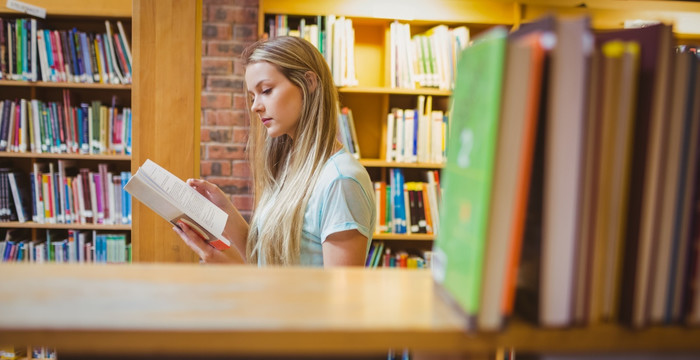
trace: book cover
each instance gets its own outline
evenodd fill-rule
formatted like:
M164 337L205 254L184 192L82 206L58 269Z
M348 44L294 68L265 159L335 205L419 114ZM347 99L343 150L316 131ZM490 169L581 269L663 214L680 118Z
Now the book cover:
M178 220L182 220L213 246L221 251L230 247L230 242L222 236L223 231L229 215L183 181L149 159L145 162L131 178L124 188L128 192L169 222L176 224Z
M480 330L493 331L503 327L505 316L512 314L515 285L520 256L529 190L541 90L542 74L544 59L543 39L546 35L537 33L520 39L509 39L507 53L502 110L499 127L491 204L491 211L488 228L488 242L485 253L484 280L482 291L482 308L479 313L478 324Z
M479 312L482 277L483 254L486 240L500 108L505 59L507 30L498 26L474 39L473 45L465 49L460 58L457 70L457 78L452 100L452 121L449 139L447 163L443 171L445 191L439 232L433 248L433 277L471 320Z

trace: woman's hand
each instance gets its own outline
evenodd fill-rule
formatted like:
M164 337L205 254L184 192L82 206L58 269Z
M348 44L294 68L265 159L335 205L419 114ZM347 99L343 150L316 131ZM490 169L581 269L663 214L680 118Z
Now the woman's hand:
M226 212L230 214L237 211L235 207L231 202L229 196L222 191L217 185L202 179L188 179L187 184L208 199L213 203Z
M229 196L222 191L217 185L202 179L188 179L186 183L228 214L228 219L222 235L232 242L232 248L226 251L232 258L242 260L239 262L245 262L246 245L249 227L247 223L230 200ZM206 242L204 245L209 246Z
M182 221L178 220L177 225L172 228L196 254L206 263L244 263L243 259L240 256L235 250L226 252L218 250L210 245L196 232L190 227Z

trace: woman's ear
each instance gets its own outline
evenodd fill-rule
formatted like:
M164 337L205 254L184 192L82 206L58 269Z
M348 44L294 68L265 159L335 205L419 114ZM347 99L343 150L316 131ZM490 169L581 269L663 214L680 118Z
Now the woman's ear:
M315 90L318 85L318 79L317 75L313 72L308 70L305 74L305 78L307 82L309 87L309 91L311 92L315 91Z

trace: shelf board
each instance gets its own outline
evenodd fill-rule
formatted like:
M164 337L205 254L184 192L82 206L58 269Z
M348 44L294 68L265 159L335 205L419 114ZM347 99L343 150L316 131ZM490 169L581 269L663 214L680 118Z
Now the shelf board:
M131 84L124 85L122 84L115 85L115 84L85 83L63 82L47 82L39 81L35 82L10 80L0 80L0 86L34 87L41 88L65 88L82 89L127 90L131 90L132 86Z
M466 332L466 319L445 296L440 296L431 272L386 268L308 268L300 267L202 266L195 264L54 264L0 263L0 293L6 294L0 307L0 337L8 344L51 344L59 352L89 354L96 358L106 355L158 353L199 357L241 354L266 356L313 355L386 353L386 349L410 347L414 352L489 354L500 348L513 348L519 352L553 353L696 352L700 349L700 329L681 326L654 326L638 330L607 323L564 329L545 329L517 318L511 319L503 331L484 333ZM105 300L110 305L105 312ZM86 304L78 309L74 304Z
M68 224L56 224L42 223L26 222L22 223L14 221L15 222L0 222L0 228L12 228L35 229L60 229L83 230L131 230L131 225L129 224L110 225L102 224L82 224L78 223Z
M57 159L93 160L123 161L131 161L131 155L92 154L76 154L62 153L58 154L52 153L35 153L27 152L23 153L19 152L0 152L0 158L12 158Z
M433 241L436 235L432 234L405 234L383 233L373 234L372 237L373 240L378 240L401 241Z
M411 168L434 169L440 169L444 168L444 163L405 163L401 162L387 161L379 159L360 159L359 161L363 166L368 167L374 167L397 168Z
M59 1L53 0L31 0L31 4L45 9L48 17L50 18L56 15L66 16L105 17L117 17L128 18L132 16L132 2L129 0L112 0L108 1L78 0ZM21 14L18 12L7 8L4 3L0 7L0 13L7 14Z
M371 94L379 94L402 95L421 95L444 96L449 96L453 93L448 90L442 90L431 88L407 89L384 87L369 87L358 86L354 87L338 87L338 93L348 93Z

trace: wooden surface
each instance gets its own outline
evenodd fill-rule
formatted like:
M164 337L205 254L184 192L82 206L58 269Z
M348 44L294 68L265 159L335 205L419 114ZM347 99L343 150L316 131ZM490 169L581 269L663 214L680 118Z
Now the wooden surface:
M365 18L376 18L417 22L464 23L497 24L513 24L513 1L478 1L456 0L389 0L379 1L373 0L333 1L303 0L290 1L284 0L260 0L260 8L266 13L274 14L321 15L334 14L332 15Z
M41 88L55 88L96 89L119 90L123 90L127 91L131 89L131 84L112 84L90 83L57 82L49 82L39 81L35 82L12 80L0 80L0 86L34 87Z
M179 0L134 0L132 21L134 74L132 90L133 136L132 174L147 159L151 159L177 176L183 179L197 176L199 171L199 133L201 110L200 106L201 22L201 1ZM191 262L198 260L195 255L174 232L171 225L138 201L133 200L132 244L134 261Z
M102 0L98 1L92 0L25 0L23 2L46 9L47 16L58 15L83 16L116 17L130 17L132 13L132 0ZM7 1L3 1L0 7L0 12L7 13L17 13L16 11L8 9L5 5Z
M429 271L411 271L392 269L364 269L258 268L243 266L209 266L186 264L81 265L65 264L0 264L0 339L8 343L30 343L56 347L59 353L105 354L148 353L188 355L259 354L348 354L379 353L390 348L410 348L416 351L489 353L500 347L513 347L519 351L575 352L630 351L700 351L700 329L662 327L633 331L611 325L565 330L542 330L522 322L513 322L504 332L493 334L468 334L463 331L462 318L437 294Z
M10 222L0 222L0 228L5 228L44 229L55 229L78 230L99 230L103 231L124 230L130 230L132 225L124 224L115 225L97 224L85 224L81 223L61 224L40 223L28 222L21 223L16 221Z

